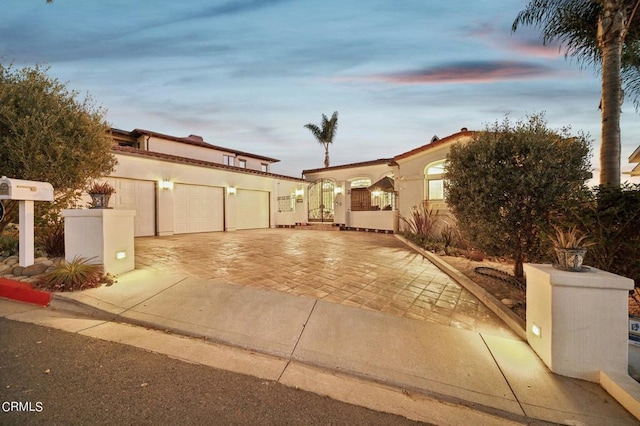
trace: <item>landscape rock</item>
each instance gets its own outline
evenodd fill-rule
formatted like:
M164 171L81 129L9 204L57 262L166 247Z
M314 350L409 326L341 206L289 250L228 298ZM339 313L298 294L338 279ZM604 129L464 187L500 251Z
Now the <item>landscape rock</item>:
M505 298L501 300L502 303L509 308L512 308L518 305L519 303L519 302L512 299L506 298Z
M23 275L30 277L41 274L45 272L49 265L47 265L43 263L35 263L32 265L28 266L23 269L22 274Z
M12 272L13 275L16 276L22 276L22 272L23 274L24 267L20 266L14 266Z
M50 260L46 257L39 257L34 259L34 263L40 263Z
M12 269L13 268L9 265L3 264L5 263L0 263L0 275L2 275L6 273Z
M19 263L19 259L16 257L9 257L11 258L7 258L4 263L7 265L11 266L15 265Z

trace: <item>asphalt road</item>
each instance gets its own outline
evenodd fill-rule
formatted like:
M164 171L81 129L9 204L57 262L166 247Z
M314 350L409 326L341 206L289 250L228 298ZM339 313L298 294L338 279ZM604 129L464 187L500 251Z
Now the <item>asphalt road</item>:
M377 412L249 376L184 362L129 346L100 340L31 324L22 323L0 318L0 425L84 425L166 424L177 425L263 424L338 425L398 425L419 424L402 417Z

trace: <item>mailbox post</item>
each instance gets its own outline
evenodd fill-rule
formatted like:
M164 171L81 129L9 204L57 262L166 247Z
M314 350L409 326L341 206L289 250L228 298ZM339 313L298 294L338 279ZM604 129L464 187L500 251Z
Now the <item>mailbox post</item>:
M51 183L14 179L3 176L0 179L0 199L17 200L19 203L19 266L25 267L34 264L34 201L53 201L53 188Z

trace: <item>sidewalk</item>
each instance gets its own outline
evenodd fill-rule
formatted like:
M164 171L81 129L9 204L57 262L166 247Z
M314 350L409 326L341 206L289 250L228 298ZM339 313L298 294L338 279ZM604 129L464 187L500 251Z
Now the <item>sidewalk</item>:
M543 422L596 425L634 425L638 422L597 384L554 375L549 371L525 342L376 312L304 297L297 297L269 290L239 286L177 274L169 274L137 269L120 277L117 284L76 293L56 294L47 309L5 301L0 302L0 315L14 320L38 323L94 337L133 345L190 361L246 373L374 409L396 413L414 419L440 424L539 424ZM121 323L148 326L150 330Z

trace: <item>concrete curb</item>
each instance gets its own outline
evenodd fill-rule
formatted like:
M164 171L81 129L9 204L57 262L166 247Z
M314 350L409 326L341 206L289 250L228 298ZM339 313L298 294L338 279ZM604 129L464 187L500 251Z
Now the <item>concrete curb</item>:
M435 265L462 286L469 291L510 327L519 337L525 341L527 340L526 333L526 323L512 311L483 288L477 284L443 260L438 256L423 249L396 233L395 237L420 254Z

